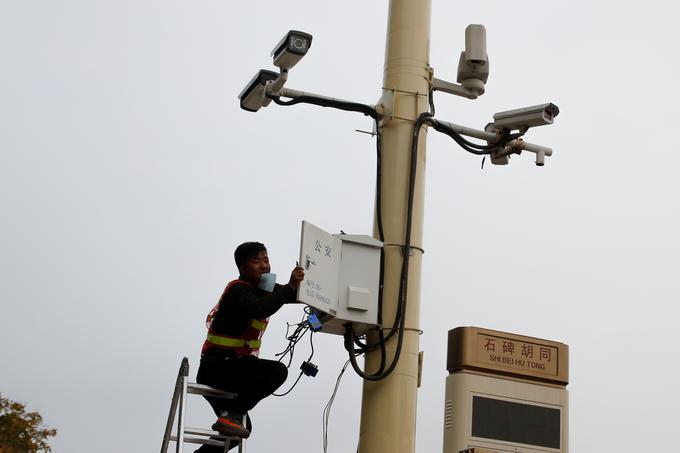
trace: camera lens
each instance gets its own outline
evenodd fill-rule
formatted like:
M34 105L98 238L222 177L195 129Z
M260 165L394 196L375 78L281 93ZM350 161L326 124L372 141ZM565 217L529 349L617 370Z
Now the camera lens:
M307 42L304 38L292 36L290 40L290 45L291 43L292 47L298 50L306 50L307 46Z

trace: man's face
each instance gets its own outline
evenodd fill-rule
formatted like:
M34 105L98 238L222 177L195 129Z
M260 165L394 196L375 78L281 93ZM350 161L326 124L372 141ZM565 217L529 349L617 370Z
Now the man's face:
M257 256L250 258L245 264L240 267L240 273L243 278L250 283L255 285L259 284L261 274L270 272L270 268L269 259L266 250L264 250L259 252Z

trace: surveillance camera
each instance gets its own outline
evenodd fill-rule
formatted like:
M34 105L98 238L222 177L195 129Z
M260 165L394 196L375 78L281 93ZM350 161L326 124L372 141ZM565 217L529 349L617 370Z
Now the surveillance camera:
M500 129L519 130L524 130L533 127L552 124L554 119L559 113L559 108L555 105L550 103L523 108L496 113L493 117L494 121L494 126Z
M486 31L484 26L479 24L471 24L466 28L465 37L465 51L461 52L458 67L457 82L467 89L475 92L479 95L483 94L485 90L485 83L487 82L489 74L489 65L488 56L486 52Z
M290 70L308 51L312 41L312 35L294 30L288 32L276 46L272 52L273 64L283 70Z
M478 24L469 24L465 31L465 59L468 63L475 64L484 65L488 60L486 48L486 31L484 25Z
M253 112L257 112L260 108L269 104L269 100L266 96L266 88L267 82L276 80L279 75L275 72L262 69L258 72L238 96L240 100L240 105L242 109Z

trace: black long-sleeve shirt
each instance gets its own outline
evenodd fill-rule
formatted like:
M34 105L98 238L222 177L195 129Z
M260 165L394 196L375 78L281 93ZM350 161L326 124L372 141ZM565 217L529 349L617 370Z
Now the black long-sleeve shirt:
M218 309L212 321L212 330L214 334L233 337L240 337L245 333L252 319L265 319L277 312L285 303L296 302L296 292L290 285L276 285L272 294L243 282L236 282L223 293L220 299ZM229 349L214 347L210 347L204 352L204 356L231 357L235 356L235 352Z

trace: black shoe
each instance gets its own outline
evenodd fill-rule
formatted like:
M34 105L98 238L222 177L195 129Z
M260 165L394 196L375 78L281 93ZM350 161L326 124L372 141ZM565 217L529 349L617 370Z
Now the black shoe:
M212 425L212 429L219 432L221 434L228 436L234 436L242 438L248 438L251 432L243 426L242 417L230 414L224 414L218 418L217 421Z

